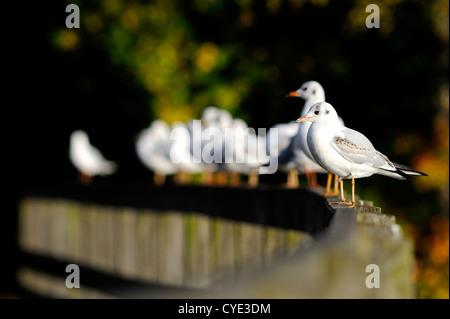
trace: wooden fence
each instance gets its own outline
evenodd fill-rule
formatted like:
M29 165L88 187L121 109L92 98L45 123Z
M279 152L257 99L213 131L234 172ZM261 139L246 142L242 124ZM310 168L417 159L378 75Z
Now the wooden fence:
M62 298L143 297L190 297L294 298L375 297L410 298L412 294L411 274L412 254L411 243L401 235L401 231L393 216L382 214L380 209L369 202L360 201L356 209L343 210L333 218L334 211L322 196L304 189L291 190L275 189L213 189L204 187L135 189L127 193L124 189L61 186L29 191L25 193L19 208L19 245L24 254L23 265L18 274L18 280L24 288L38 295ZM363 266L374 262L383 265L384 276L388 276L394 286L386 290L369 290L360 281L349 294L342 293L346 284L364 279ZM65 285L65 264L78 264L82 278L81 289L68 289ZM128 288L119 291L114 285L115 280ZM106 286L97 283L102 276L108 276ZM295 276L288 280L289 269L295 269ZM356 277L349 272L356 269L360 271ZM278 286L285 279L284 289ZM340 279L330 280L336 274ZM334 282L332 291L329 282Z

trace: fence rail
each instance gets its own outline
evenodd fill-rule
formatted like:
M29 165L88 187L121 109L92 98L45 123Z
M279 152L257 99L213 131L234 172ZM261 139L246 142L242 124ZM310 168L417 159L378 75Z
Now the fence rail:
M59 199L41 198L27 198L22 201L20 212L20 247L27 252L75 262L98 270L128 278L169 285L191 287L204 287L222 274L237 271L251 264L260 265L266 264L279 255L286 254L311 243L314 238L306 232L259 225L200 214L174 211L162 211L106 206Z
M394 216L384 214L370 202L360 201L355 209L331 209L325 198L309 190L265 189L216 189L203 187L138 189L130 190L107 188L53 186L27 190L19 207L19 243L25 257L18 278L24 288L40 295L62 298L131 297L181 297L294 298L331 298L356 297L409 298L413 296L411 280L412 266L412 246L410 241L402 236L400 227L396 224ZM67 289L64 283L64 264L77 263L86 279L81 289ZM372 263L381 265L384 280L383 289L368 290L364 283L366 265ZM108 275L107 285L101 285L97 280Z

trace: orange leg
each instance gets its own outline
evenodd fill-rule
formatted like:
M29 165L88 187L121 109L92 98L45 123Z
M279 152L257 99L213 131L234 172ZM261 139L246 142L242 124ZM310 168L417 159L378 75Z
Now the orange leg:
M338 183L336 180L338 179L337 175L335 175L335 181L334 190L335 191L331 192L331 182L333 178L333 175L330 173L328 173L326 189L325 193L322 195L327 196L336 196L339 194Z
M239 186L241 181L240 180L240 174L238 172L234 171L233 170L230 174L230 185L234 187L238 187Z
M210 186L214 185L214 176L212 172L208 170L206 170L203 174L203 184L209 186Z
M222 186L223 186L227 185L228 181L228 178L226 172L220 171L217 174L216 179L217 185Z
M257 170L252 170L249 175L248 184L251 187L257 187L259 183L259 174Z
M185 185L189 183L190 181L190 176L187 172L181 171L179 171L175 176L175 183L178 185Z
M339 179L338 175L334 175L334 193L337 195L339 192L338 177Z
M292 169L288 171L287 183L286 187L289 188L297 188L299 185L298 175L298 171L296 169Z
M344 195L343 184L343 180L341 180L340 183L341 201L341 203L344 203L346 200Z
M305 173L307 178L308 186L316 188L322 187L317 183L317 174L314 172L310 171L306 169L305 168Z
M82 184L86 185L90 183L91 183L92 179L92 176L84 173L83 172L79 172L78 176L79 180Z
M154 183L156 186L160 186L164 184L165 182L166 176L164 174L154 173L154 179L153 177Z
M352 178L351 182L352 190L352 204L348 207L353 208L355 205L355 181L353 175Z
M355 205L355 183L353 175L352 178L351 184L352 188L352 198L351 202L346 202L343 189L343 180L340 181L341 197L341 201L339 202L334 202L330 203L331 205L340 204L346 205L350 207L348 208L353 208Z

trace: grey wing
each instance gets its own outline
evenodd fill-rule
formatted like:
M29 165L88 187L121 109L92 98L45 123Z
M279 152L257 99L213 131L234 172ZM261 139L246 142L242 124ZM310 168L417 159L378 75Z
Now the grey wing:
M354 130L348 128L344 128L332 139L331 144L334 149L343 157L349 161L358 164L370 164L376 167L396 170L394 166L386 156L376 150L371 142L362 134Z

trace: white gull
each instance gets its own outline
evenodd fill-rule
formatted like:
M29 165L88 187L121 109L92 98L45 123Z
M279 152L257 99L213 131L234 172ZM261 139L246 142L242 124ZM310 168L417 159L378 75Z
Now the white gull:
M77 130L70 135L69 157L72 163L77 169L79 172L79 178L82 183L86 184L90 182L93 176L98 175L109 175L114 173L117 169L117 165L116 163L105 159L101 152L96 148L90 144L88 135L85 131Z
M136 142L136 152L139 159L144 165L146 167L154 173L154 183L157 185L161 185L165 182L166 176L175 174L177 170L177 166L170 160L170 128L168 124L161 120L154 120L149 127L141 131L138 136Z
M393 163L383 154L375 149L369 139L359 132L337 124L338 115L332 105L326 102L320 102L313 105L309 111L302 117L296 120L297 123L308 121L312 123L308 131L307 137L307 141L309 149L316 162L327 171L338 176L341 188L341 202L331 204L345 204L353 208L355 204L355 178L361 178L368 177L374 174L379 174L402 180L409 176L419 175L426 176L426 174L415 171L406 166ZM346 202L343 191L343 183L342 179L351 179L352 191L352 198L351 202Z

